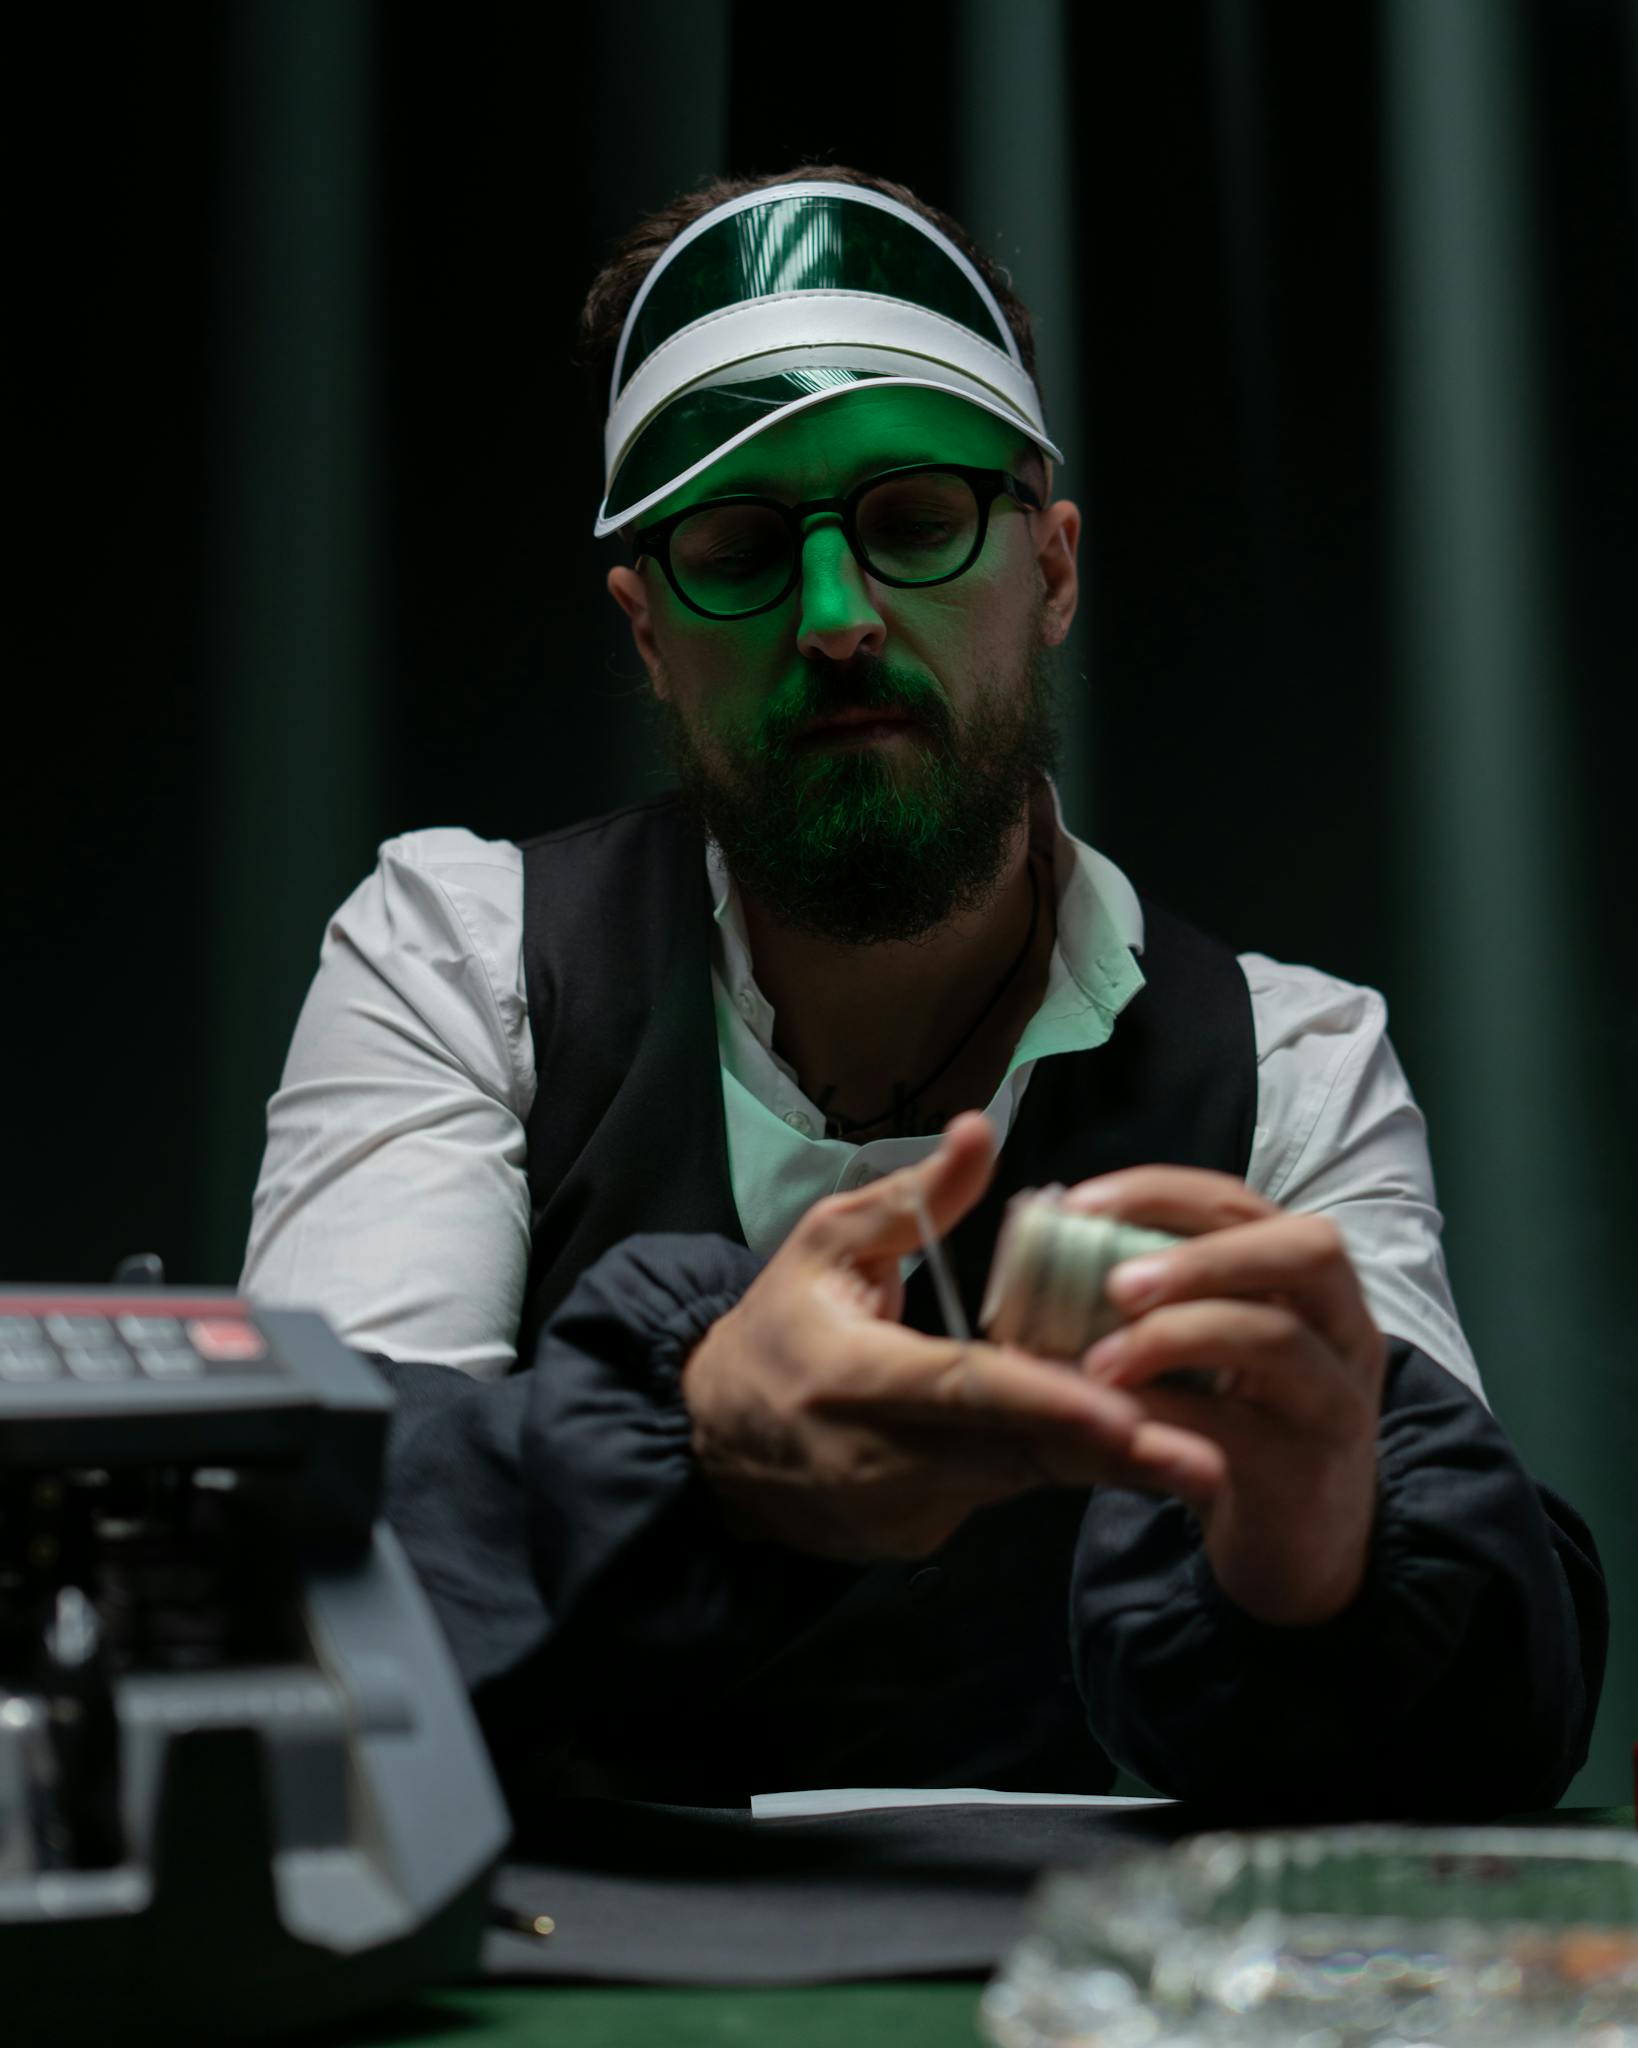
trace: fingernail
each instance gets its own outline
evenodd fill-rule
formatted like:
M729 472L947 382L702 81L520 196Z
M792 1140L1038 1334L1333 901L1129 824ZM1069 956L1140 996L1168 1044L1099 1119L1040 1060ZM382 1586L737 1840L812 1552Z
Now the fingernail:
M1100 1340L1084 1354L1082 1362L1088 1373L1096 1376L1119 1364L1124 1354L1126 1341L1124 1332L1116 1332Z
M1115 1301L1129 1304L1159 1290L1168 1270L1168 1261L1163 1257L1142 1257L1121 1262L1110 1271L1104 1283L1105 1292Z

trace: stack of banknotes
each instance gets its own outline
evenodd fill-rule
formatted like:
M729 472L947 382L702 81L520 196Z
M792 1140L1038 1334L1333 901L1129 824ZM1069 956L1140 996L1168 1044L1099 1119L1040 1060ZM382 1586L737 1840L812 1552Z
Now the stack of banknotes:
M991 1342L1010 1343L1046 1357L1073 1359L1124 1322L1123 1315L1104 1295L1105 1279L1117 1264L1141 1254L1163 1251L1181 1240L1171 1234L1130 1225L1108 1217L1076 1214L1062 1207L1063 1185L1056 1184L1016 1194L1007 1206L991 1266L979 1321Z

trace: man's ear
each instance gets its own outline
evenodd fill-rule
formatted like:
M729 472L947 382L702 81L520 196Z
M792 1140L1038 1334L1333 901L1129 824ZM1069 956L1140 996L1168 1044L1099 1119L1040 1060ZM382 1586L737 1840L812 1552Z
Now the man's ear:
M1070 500L1060 500L1037 518L1037 562L1043 581L1049 624L1049 645L1060 645L1067 635L1078 607L1078 581L1076 553L1081 527L1079 508Z
M668 695L663 680L663 663L656 643L647 590L640 574L629 566L617 565L608 572L607 589L628 618L635 647L647 670L655 695L664 701Z

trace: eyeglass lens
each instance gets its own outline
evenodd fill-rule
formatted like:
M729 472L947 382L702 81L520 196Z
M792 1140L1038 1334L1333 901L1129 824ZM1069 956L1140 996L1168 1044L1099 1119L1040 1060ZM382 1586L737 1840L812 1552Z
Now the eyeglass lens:
M857 502L855 532L871 571L906 582L937 580L961 568L972 550L980 518L979 502L968 480L954 475L931 473L879 482ZM791 576L792 544L789 524L766 505L704 506L672 531L670 556L673 571L686 595L702 608L722 616L733 616L773 602Z

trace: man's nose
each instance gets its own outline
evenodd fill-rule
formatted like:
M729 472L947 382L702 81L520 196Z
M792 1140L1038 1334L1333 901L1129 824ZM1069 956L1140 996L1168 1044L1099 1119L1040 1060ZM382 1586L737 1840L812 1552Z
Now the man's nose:
M845 662L861 649L878 654L886 638L885 622L873 604L867 576L849 547L837 514L813 514L802 542L798 650L806 656L818 652L837 662Z

